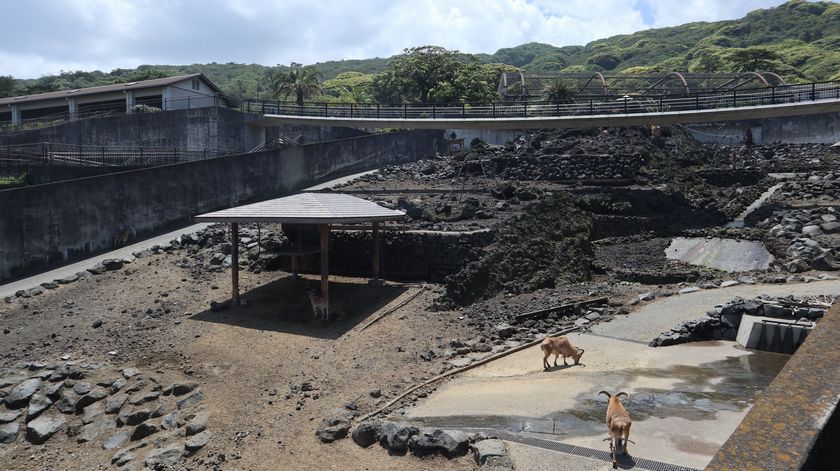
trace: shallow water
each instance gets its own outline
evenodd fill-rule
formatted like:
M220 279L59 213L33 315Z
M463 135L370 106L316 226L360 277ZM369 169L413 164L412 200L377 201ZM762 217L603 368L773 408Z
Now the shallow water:
M766 388L784 366L790 356L763 352L754 352L747 355L730 357L694 366L678 365L661 368L631 368L614 372L617 376L610 379L610 383L629 384L644 384L644 378L654 378L675 381L669 389L634 387L631 396L622 400L635 422L642 422L652 417L662 419L674 417L693 421L714 420L720 411L741 412L752 405L758 392ZM428 417L416 420L421 425L436 427L465 428L490 428L510 431L573 436L602 434L607 402L605 395L598 396L598 387L577 395L574 409L554 412L541 417L470 416Z

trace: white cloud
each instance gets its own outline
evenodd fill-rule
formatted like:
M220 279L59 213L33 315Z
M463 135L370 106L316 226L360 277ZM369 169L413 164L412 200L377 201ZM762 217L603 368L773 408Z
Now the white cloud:
M366 2L318 0L32 0L4 5L4 40L0 45L0 74L27 78L68 70L104 70L148 64L182 64L213 62L289 63L390 56L408 47L432 44L474 53L491 53L500 48L536 41L559 45L584 44L592 40L653 27L670 26L691 21L707 21L739 17L752 9L780 4L780 0L683 0L678 4L671 0L490 0L373 0Z

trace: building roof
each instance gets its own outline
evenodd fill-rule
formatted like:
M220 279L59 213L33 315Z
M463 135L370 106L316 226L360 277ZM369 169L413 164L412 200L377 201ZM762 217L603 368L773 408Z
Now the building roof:
M385 208L375 203L349 195L336 193L302 193L296 195L245 205L208 213L197 216L193 219L200 222L252 222L277 223L322 224L370 222L400 219L405 216L404 212Z
M200 78L212 89L217 93L222 93L221 90L201 73L183 75L133 82L105 85L72 90L59 91L30 95L0 98L0 105L10 105L38 101L105 93L161 87L170 85L175 83L194 78Z

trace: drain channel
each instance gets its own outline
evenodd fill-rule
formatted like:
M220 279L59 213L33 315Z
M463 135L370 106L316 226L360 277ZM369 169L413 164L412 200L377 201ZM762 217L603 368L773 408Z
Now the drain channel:
M586 447L571 445L563 443L496 429L473 428L467 429L461 429L466 431L479 432L505 440L535 447L608 462L612 462L611 453ZM628 455L617 455L617 462L622 469L643 469L653 471L701 471L694 468L676 465L643 458L634 458Z

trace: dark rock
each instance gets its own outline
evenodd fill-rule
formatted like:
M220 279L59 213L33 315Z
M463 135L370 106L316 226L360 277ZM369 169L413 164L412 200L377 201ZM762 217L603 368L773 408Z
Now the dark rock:
M96 402L108 397L108 392L101 388L96 388L87 394L79 398L79 399L76 405L77 410L80 411L86 407Z
M138 425L143 422L149 419L151 414L149 410L142 409L128 412L125 414L121 413L118 419L118 423L122 421L125 425L132 426Z
M516 332L515 328L507 324L500 324L495 327L497 337L502 339L506 339L512 336Z
M369 391L369 395L373 398L379 398L381 395L381 389L377 388L376 388Z
M146 421L139 424L134 430L131 436L131 440L134 441L140 440L151 435L155 433L160 429L150 421Z
M478 441L472 445L476 462L479 466L495 461L497 464L505 459L509 462L510 460L506 447L503 441L498 439L488 439Z
M135 405L139 405L154 401L160 397L160 393L156 391L148 391L143 393L139 393L133 396L129 400L129 404Z
M196 389L193 393L178 401L176 405L178 409L184 409L192 406L206 399L200 389Z
M104 259L101 263L107 271L111 271L118 270L124 266L124 260L118 259Z
M186 440L185 447L187 451L193 453L197 451L206 446L212 436L207 430L190 437Z
M72 414L76 412L79 399L79 396L72 391L72 389L64 389L61 393L59 400L56 403L56 407L63 413L68 414Z
M102 447L107 450L110 450L121 446L129 440L131 433L127 431L122 431L110 437L103 443Z
M161 469L170 466L176 465L181 459L183 452L183 447L180 445L174 445L169 447L152 450L146 457L145 462L146 467L153 469Z
M54 402L44 395L38 394L34 394L30 399L27 414L27 420L31 420L39 415L50 407Z
M399 452L407 449L409 439L413 436L420 432L418 428L393 422L384 422L381 427L380 442L382 445L390 450Z
M835 271L840 270L840 264L837 263L829 251L821 255L812 260L811 265L814 269L818 270L829 271ZM835 224L840 224L840 223L832 223Z
M127 401L128 395L123 393L119 393L112 396L106 401L105 410L106 414L113 414L119 412L119 411Z
M197 434L204 431L207 427L209 420L209 415L205 412L200 412L193 417L193 419L188 422L186 428L186 435L188 436Z
M113 465L114 464L118 466L122 466L136 458L136 455L129 449L121 450L114 454L111 461Z
M188 393L193 391L198 387L198 383L174 383L163 390L164 395L174 394L176 396L180 396Z
M336 416L323 419L316 432L316 436L324 443L329 443L346 437L350 427L350 423L346 416Z
M123 372L122 373L123 377L127 379L131 378L140 374L140 370L136 368L126 368L121 371Z
M116 424L112 417L99 417L94 421L83 425L79 430L76 440L79 443L83 443L90 442L95 440L105 433L116 429Z
M432 453L439 451L448 457L462 456L467 452L469 445L469 437L465 432L434 429L423 429L416 435L412 436L408 443L408 447L414 454L423 455Z
M70 275L66 277L58 279L55 280L55 282L62 285L76 282L79 278L79 276L74 274L75 275Z
M15 442L20 432L20 424L17 422L9 422L0 424L0 444L9 444Z
M27 405L30 399L40 386L42 382L41 379L33 378L22 382L10 390L8 395L3 399L7 407L13 409L22 407Z
M105 413L105 405L100 401L89 405L83 409L81 419L83 424L88 424L92 422L99 416Z
M161 428L165 430L169 430L177 427L177 420L178 414L174 411L166 415L161 421Z
M378 441L381 433L381 424L374 422L363 422L354 429L352 433L352 440L358 445L362 447L367 447Z
M82 396L87 394L91 391L92 387L91 383L83 382L78 382L73 385L73 391L78 395Z
M44 413L37 418L28 422L26 429L26 437L29 442L36 444L41 444L47 441L53 435L66 427L67 423L66 419L63 415L54 413Z
M20 410L0 410L0 423L5 423L15 421L22 411Z

